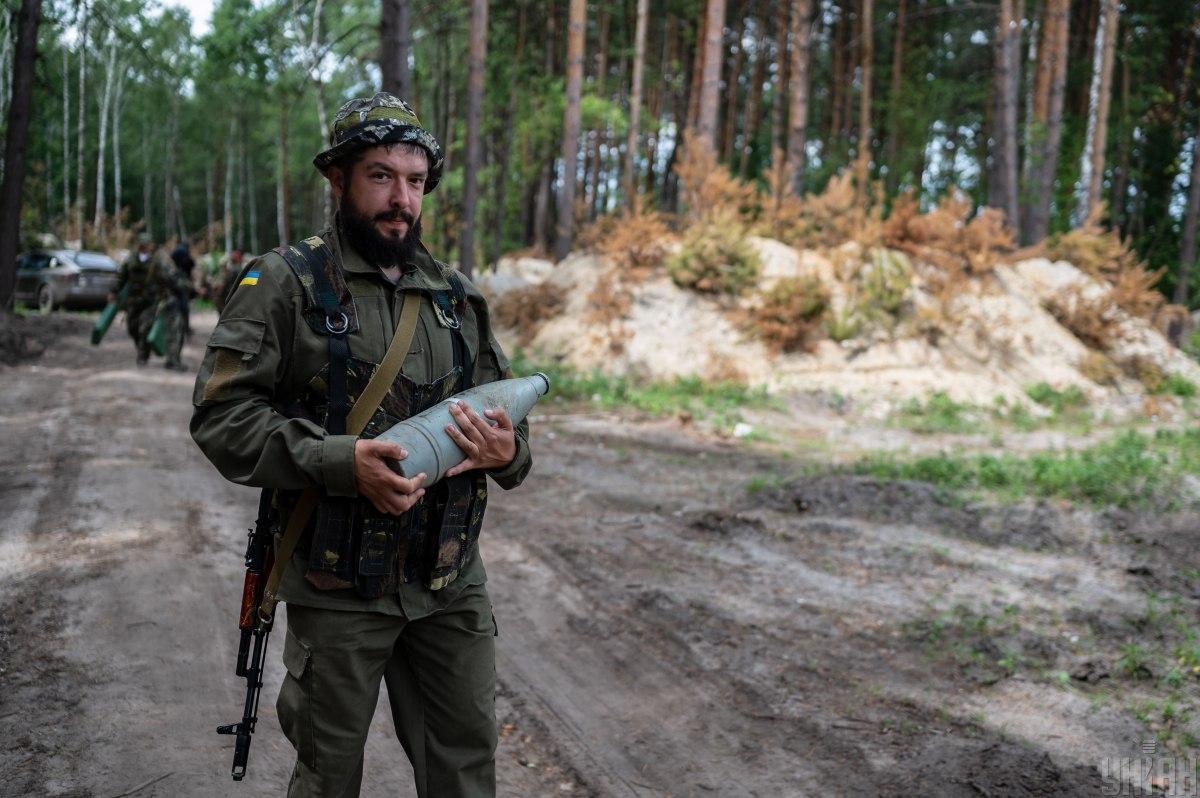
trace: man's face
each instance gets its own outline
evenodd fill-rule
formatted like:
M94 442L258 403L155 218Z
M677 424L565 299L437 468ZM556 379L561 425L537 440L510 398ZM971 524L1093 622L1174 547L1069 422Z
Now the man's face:
M401 243L420 217L425 184L428 174L428 159L423 151L411 152L396 146L380 145L366 150L360 160L352 166L347 175L336 169L331 171L330 178L333 191L344 209L350 210L371 223L371 227L383 241Z

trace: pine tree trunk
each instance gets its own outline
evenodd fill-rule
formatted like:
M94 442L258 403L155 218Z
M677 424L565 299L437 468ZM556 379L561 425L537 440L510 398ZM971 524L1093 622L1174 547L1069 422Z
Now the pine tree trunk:
M123 67L118 76L112 122L113 130L112 153L114 168L114 214L120 215L122 210L123 190L121 160L120 138L121 120L124 103L124 88L127 75L127 67Z
M247 147L243 150L245 159L246 174L247 209L249 224L248 231L249 251L257 253L261 251L258 230L257 197L255 175L255 166L252 149Z
M699 138L703 140L716 152L717 148L717 115L719 98L721 63L721 55L723 40L726 5L725 0L707 0L706 6L704 47L698 104L696 130Z
M204 246L207 251L213 250L213 224L215 220L215 169L212 161L207 161L205 167L204 181L205 189L205 225Z
M0 118L6 118L10 100L12 86L9 66L12 60L12 47L11 14L7 6L0 13Z
M246 140L246 125L244 119L238 119L238 130L237 154L238 162L238 188L235 203L235 240L238 248L244 252L249 251L247 237L247 189L249 181L247 163Z
M79 238L82 246L85 198L85 179L86 87L86 67L87 39L89 23L88 4L84 1L81 6L82 21L81 25L79 61L79 73L77 107L76 167L75 214L75 231Z
M734 52L731 59L730 68L727 74L725 99L723 107L724 115L724 123L721 136L720 153L723 161L732 166L732 158L737 129L738 111L739 82L745 59L744 35L745 17L738 15L733 34Z
M152 180L148 149L149 122L147 118L148 114L144 110L142 124L141 161L143 176L143 213L142 217L143 225L142 232L152 236L151 196L152 190Z
M589 217L595 220L599 207L600 184L602 168L601 158L602 134L597 130L588 134L590 144L585 165L585 202L589 208ZM608 67L609 32L611 15L607 6L601 3L598 20L599 34L596 56L595 92L597 96L604 97Z
M69 94L70 76L68 48L63 47L63 77L62 81L63 91L62 151L63 165L62 198L64 224L68 224L71 212L70 191L70 168L71 164L70 141L70 115Z
M873 10L874 0L862 0L860 32L861 40L861 83L856 167L857 189L861 200L867 196L867 181L869 174L872 148L871 131L872 77L873 71Z
M812 0L793 0L791 20L792 31L791 74L791 89L787 154L789 190L798 197L803 193L806 161L807 130L809 106L809 69L813 5Z
M766 76L765 68L767 63L766 50L766 31L765 18L760 15L756 20L758 31L755 47L754 66L752 71L746 107L748 115L746 122L737 172L748 179L749 159L761 125L762 111L763 84Z
M96 177L96 197L93 223L98 235L102 234L101 226L105 216L105 178L107 131L116 67L116 43L114 34L110 31L108 38L108 55L103 93L101 99L99 118Z
M1190 288L1192 268L1196 261L1197 251L1197 228L1200 221L1200 125L1197 125L1193 138L1191 171L1188 198L1183 224L1180 260L1173 299L1176 304L1188 306L1190 299Z
M566 96L566 111L564 117L562 149L562 181L558 205L558 217L554 255L556 261L560 261L568 255L572 246L574 229L574 204L580 125L580 111L584 50L584 34L586 23L586 0L570 0L570 12L568 26L568 42Z
M16 260L19 249L21 204L25 175L25 159L31 115L38 30L41 18L41 0L23 0L17 15L17 34L12 73L12 92L7 115L3 152L5 167L3 179L0 183L0 313L5 313L11 308L14 289Z
M460 271L469 278L473 275L475 264L475 237L477 202L479 191L478 174L482 167L482 137L481 122L486 61L488 0L471 0L469 39L469 50L466 145L466 160L464 167L463 215L460 239L459 258Z
M1117 164L1114 170L1111 197L1111 226L1124 237L1127 217L1125 211L1126 185L1130 167L1131 148L1130 135L1130 96L1131 74L1129 59L1125 54L1129 52L1129 27L1127 23L1122 34L1121 61L1121 102L1120 117L1121 123L1118 129L1118 151Z
M412 46L410 13L408 0L382 0L380 32L380 64L382 83L382 90L393 94L411 103L415 101L412 91L411 71L409 65Z
M1022 227L1022 241L1027 245L1042 240L1047 234L1059 153L1067 62L1069 11L1069 0L1047 0L1043 18L1043 30L1039 53L1039 66L1034 95L1035 133L1030 149L1033 154L1029 171L1031 182L1031 195L1025 210L1025 217Z
M635 161L638 150L638 142L643 89L643 79L646 45L648 17L648 0L638 0L636 15L635 44L631 94L630 99L630 113L624 167L623 188L627 205L634 215L640 212L635 176Z
M291 240L290 223L290 208L289 159L288 149L289 143L289 118L286 103L280 103L280 127L276 189L276 217L277 233L280 246L288 246Z
M894 194L899 184L899 174L898 159L902 137L900 129L899 114L901 104L900 95L903 83L902 79L904 68L904 54L907 20L907 0L899 0L894 36L888 103L887 142L885 161L887 172L887 191L889 195ZM1001 0L1002 4L1012 0Z
M776 149L782 149L786 154L786 145L784 133L785 119L785 109L790 96L789 77L791 60L789 56L788 38L793 2L784 2L780 14L776 17L775 46L777 69L772 94L772 127L769 156L773 159Z
M1112 78L1119 10L1118 0L1102 0L1103 8L1097 31L1097 50L1094 66L1093 82L1090 93L1087 147L1084 155L1081 182L1087 188L1081 214L1083 220L1091 219L1099 210L1101 190L1105 165Z
M175 169L177 157L178 122L178 93L172 96L167 139L165 144L166 152L166 167L164 171L164 205L166 213L166 221L164 231L164 238L181 237L181 231L177 194L175 187Z
M539 173L538 184L534 199L533 236L534 247L539 251L547 251L550 234L550 217L552 212L550 199L552 191L553 171L553 163L545 163Z
M703 74L703 62L705 50L705 37L706 15L702 14L698 24L691 54L691 67L688 80L688 99L686 109L686 128L692 130L697 126L700 97Z
M831 37L832 61L830 74L831 76L828 105L829 109L829 121L826 139L830 144L828 150L832 153L832 145L837 139L841 125L842 93L846 90L841 79L844 68L848 22L848 11L843 7L839 7L840 0L834 0L834 6L837 10Z
M1021 23L1023 12L1023 0L1001 0L997 24L995 45L994 128L993 176L989 188L989 204L1003 211L1007 225L1014 228L1019 224L1018 207L1018 156L1017 152L1021 48Z
M224 189L223 215L224 237L224 247L227 254L233 250L233 187L235 178L236 138L236 117L231 117L229 121L229 129L225 144L225 151L226 171Z

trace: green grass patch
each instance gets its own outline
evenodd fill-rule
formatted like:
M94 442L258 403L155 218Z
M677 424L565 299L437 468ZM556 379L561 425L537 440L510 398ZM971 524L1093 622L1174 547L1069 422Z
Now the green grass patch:
M1047 383L1042 382L1026 388L1026 395L1034 401L1052 410L1056 415L1061 414L1068 410L1083 407L1087 402L1082 390L1077 386L1072 385L1062 390L1055 389Z
M1077 427L1089 431L1093 420L1083 391L1074 385L1060 391L1043 382L1026 388L1026 393L1033 402L1046 408L1049 413L1038 413L1025 403L1019 401L1010 403L1004 396L997 396L990 407L956 401L944 392L934 392L926 400L910 399L892 415L892 422L921 434L951 433L955 434L984 432L987 424L997 429L1012 428L1026 432L1049 426Z
M853 465L851 472L885 479L906 479L926 482L954 489L978 489L995 492L1010 498L1029 496L1062 498L1094 504L1127 507L1145 506L1155 500L1170 499L1184 474L1200 475L1200 428L1182 431L1161 430L1150 436L1130 431L1084 450L1041 453L1028 456L1004 455L966 455L942 454L905 460L889 456L870 457Z
M1177 374L1168 374L1157 387L1154 393L1172 395L1184 398L1188 398L1196 396L1197 390L1196 384L1185 378Z
M734 382L707 382L698 378L677 378L671 381L638 381L622 377L613 377L594 372L585 374L560 364L533 362L519 349L513 354L512 363L514 373L522 375L540 371L549 377L551 387L548 399L557 402L587 402L604 409L633 408L655 415L669 415L681 412L688 412L699 418L710 420L722 427L729 427L741 420L740 411L747 408L764 409L780 409L778 401L773 399L763 387L752 387Z
M929 434L942 433L963 433L977 430L978 426L975 410L970 404L957 402L944 392L934 392L923 402L913 398L900 407L894 418L900 425L919 433Z

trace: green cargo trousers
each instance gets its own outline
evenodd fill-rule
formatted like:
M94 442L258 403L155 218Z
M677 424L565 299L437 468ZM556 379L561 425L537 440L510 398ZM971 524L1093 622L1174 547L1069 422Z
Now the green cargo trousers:
M360 794L365 740L378 699L381 678L386 682L395 731L411 763L420 798L494 797L497 732L495 716L495 626L485 585L468 586L448 607L412 622L393 615L323 609L289 604L283 657L286 673L276 705L282 729L298 753L288 790L288 798L354 798Z

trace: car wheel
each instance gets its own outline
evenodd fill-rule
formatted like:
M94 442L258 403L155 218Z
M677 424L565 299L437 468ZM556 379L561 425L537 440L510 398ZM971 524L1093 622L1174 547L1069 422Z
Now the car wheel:
M40 286L37 297L37 304L39 312L43 314L48 314L54 310L56 304L51 286L45 283Z

